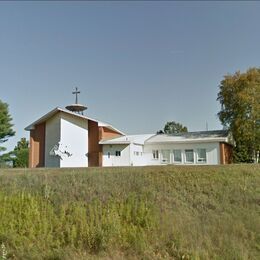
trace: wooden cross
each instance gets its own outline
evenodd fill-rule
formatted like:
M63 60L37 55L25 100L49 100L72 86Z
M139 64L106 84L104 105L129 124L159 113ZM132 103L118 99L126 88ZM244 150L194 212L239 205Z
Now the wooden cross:
M71 93L76 95L76 103L74 104L78 104L78 94L80 94L80 90L79 92L77 87L76 86L76 91L74 91Z

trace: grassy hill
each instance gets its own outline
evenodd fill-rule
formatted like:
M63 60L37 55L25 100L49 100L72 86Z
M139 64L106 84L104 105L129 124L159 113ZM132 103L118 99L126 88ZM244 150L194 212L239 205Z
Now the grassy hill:
M7 258L14 259L174 259L260 259L260 167L256 165L231 165L228 166L180 167L175 166L153 167L68 169L0 170L0 246L0 258L4 259L7 252Z

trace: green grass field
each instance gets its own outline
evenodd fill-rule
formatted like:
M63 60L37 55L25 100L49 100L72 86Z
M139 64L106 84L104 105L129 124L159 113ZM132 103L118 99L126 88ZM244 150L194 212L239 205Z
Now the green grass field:
M110 168L68 169L37 169L33 170L23 169L0 169L0 259L139 259L260 259L260 167L256 165L231 165L229 166L179 167L175 166L153 167Z

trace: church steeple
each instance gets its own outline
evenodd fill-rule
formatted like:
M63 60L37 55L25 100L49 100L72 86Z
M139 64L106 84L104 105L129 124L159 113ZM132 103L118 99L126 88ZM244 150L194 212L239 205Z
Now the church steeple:
M71 93L74 95L75 95L75 103L70 105L66 106L66 110L67 109L72 112L79 113L77 114L82 114L83 116L83 111L87 109L87 107L83 105L79 104L78 103L78 94L80 94L80 90L79 92L77 87L74 89L76 90Z

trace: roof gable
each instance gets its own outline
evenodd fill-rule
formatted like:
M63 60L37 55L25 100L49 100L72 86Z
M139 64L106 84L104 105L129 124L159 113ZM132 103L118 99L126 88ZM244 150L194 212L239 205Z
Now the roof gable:
M99 120L84 116L84 115L77 114L68 110L63 109L58 107L55 108L35 121L31 124L26 127L25 130L29 131L34 129L35 127L35 125L37 125L41 123L46 122L49 118L53 117L56 113L61 112L66 113L66 114L80 118L83 120L90 120L98 123L98 126L103 126L109 128L114 131L119 133L123 135L125 135L125 134L116 128L109 124L104 122L99 121Z

